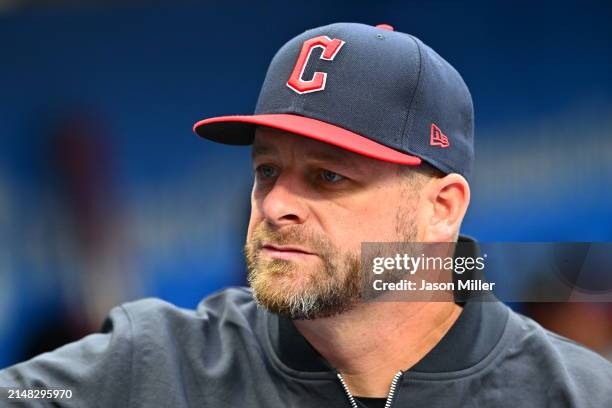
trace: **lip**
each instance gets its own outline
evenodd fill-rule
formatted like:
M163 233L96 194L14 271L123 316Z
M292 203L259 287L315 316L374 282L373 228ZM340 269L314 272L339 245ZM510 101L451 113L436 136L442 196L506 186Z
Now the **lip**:
M268 244L264 244L261 249L262 253L273 258L291 260L308 257L315 256L317 255L303 248L298 246L276 245Z

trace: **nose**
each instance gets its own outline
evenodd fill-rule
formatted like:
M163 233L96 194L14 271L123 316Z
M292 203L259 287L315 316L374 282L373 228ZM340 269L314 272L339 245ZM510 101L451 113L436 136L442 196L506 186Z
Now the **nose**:
M260 204L260 209L266 221L277 227L281 227L287 225L302 224L307 220L308 210L305 200L303 188L298 177L289 173L283 172L276 180L274 184L265 194L261 199Z

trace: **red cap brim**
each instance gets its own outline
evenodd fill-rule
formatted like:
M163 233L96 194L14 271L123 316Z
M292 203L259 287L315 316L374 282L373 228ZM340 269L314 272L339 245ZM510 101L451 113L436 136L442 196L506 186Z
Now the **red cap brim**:
M289 132L334 145L352 152L372 158L398 164L415 166L421 164L421 158L409 155L373 141L365 137L345 129L325 122L310 118L291 114L263 114L261 115L240 115L216 117L202 120L196 123L193 128L194 132L200 136L221 143L240 145L252 144L255 126L265 126Z

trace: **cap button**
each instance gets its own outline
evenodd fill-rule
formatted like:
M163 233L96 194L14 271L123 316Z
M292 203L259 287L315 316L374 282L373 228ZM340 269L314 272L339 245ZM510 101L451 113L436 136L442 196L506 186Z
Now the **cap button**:
M394 27L388 24L379 24L374 27L379 28L384 30L393 31L394 31Z

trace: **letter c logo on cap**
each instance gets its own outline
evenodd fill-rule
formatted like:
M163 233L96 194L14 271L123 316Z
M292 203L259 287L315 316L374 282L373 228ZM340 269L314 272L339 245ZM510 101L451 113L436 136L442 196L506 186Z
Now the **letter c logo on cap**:
M312 53L315 48L322 48L323 51L320 58L324 60L332 61L335 57L340 49L346 43L338 39L331 39L326 36L319 36L305 41L299 55L295 66L289 79L286 84L292 90L299 94L309 93L319 91L324 89L326 84L327 73L318 71L314 73L313 78L308 80L303 79L303 74Z

